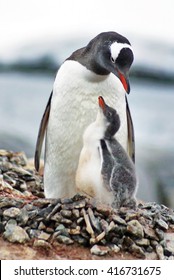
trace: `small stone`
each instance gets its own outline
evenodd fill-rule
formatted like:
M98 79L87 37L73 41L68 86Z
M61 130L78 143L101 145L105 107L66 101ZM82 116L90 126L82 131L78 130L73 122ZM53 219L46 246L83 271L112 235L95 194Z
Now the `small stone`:
M1 209L5 207L10 207L14 206L16 208L20 207L19 208L24 204L24 200L20 199L16 199L14 200L10 198L6 197L2 197L1 199L0 197L0 209Z
M97 205L97 211L103 215L107 217L108 217L111 212L111 208L107 206L102 204L103 205Z
M15 218L19 217L20 213L21 213L20 209L19 209L15 207L10 207L12 208L9 208L5 210L4 210L3 214L4 218Z
M112 245L113 244L120 245L121 242L122 244L122 239L118 238L120 237L115 237L115 235L111 240Z
M137 218L138 214L137 213L133 211L134 212L128 211L126 215L125 221L127 222L131 220L135 220Z
M72 212L73 216L78 219L80 217L80 213L78 209L73 209Z
M113 231L115 228L116 230L116 226L117 227L113 221L111 221L108 227L108 232ZM122 228L121 226L120 228Z
M159 240L159 239L156 234L154 230L155 229L150 228L149 226L145 226L144 229L145 236L146 236L151 239L154 240Z
M77 201L73 203L75 209L77 209L82 208L86 206L86 201L84 198L83 200Z
M54 214L51 218L52 221L61 222L62 216L61 217L60 213L55 213L57 214Z
M150 245L150 241L148 239L145 238L139 239L134 242L139 246L149 246Z
M65 226L62 224L61 224L57 226L55 230L56 231L61 231L65 229Z
M128 222L127 225L127 232L128 232L137 237L142 238L144 237L144 234L142 225L136 220L132 220Z
M78 226L75 228L68 229L69 234L72 235L76 235L80 234L80 226Z
M73 240L82 245L86 246L88 244L88 240L86 239L80 235L73 235L72 238Z
M165 259L163 247L159 244L157 244L156 248L156 252L158 257L160 260L164 260Z
M64 226L64 225L61 224L57 227L56 227L55 231L59 234L57 235L62 235L68 237L70 237L69 233L69 229Z
M50 238L51 235L44 232L41 232L39 236L38 234L38 238L46 241Z
M21 191L23 191L23 192L27 190L27 185L24 181L20 186Z
M115 253L121 252L120 251L120 247L116 246L118 245L112 244L110 245L109 246L110 250Z
M3 237L9 241L9 242L16 243L24 243L29 240L29 236L28 235L24 229L18 226L13 225L9 225L4 229L6 229L3 235Z
M23 226L27 224L29 217L27 210L24 208L22 209L21 209L20 214L17 218L16 216L17 223L18 221L20 226L22 225Z
M174 233L165 233L164 238L164 239L166 243L166 249L169 250L174 256Z
M70 203L66 204L62 204L61 207L63 210L73 210L74 208L74 204L73 203Z
M75 243L74 242L72 239L66 236L62 235L58 235L56 239L57 239L58 242L68 245Z
M133 243L129 249L130 252L137 257L144 258L145 258L145 253L142 248L138 246L134 243L134 245Z
M91 254L98 255L96 256L101 256L106 255L109 251L109 247L105 246L94 245L90 250Z
M61 210L60 213L64 218L71 218L72 214L71 210Z
M115 225L114 228L114 233L115 233L120 236L122 236L120 237L124 236L127 230L128 229L124 226L119 225Z
M160 241L164 239L164 232L158 228L156 228L155 231Z
M73 222L69 219L63 218L61 218L60 222L63 224L67 225L71 225L72 223Z
M146 252L151 253L154 251L152 247L153 246L149 246L146 248Z
M28 233L31 239L34 238L38 238L38 237L41 233L41 231L36 229L27 229L27 233Z
M134 241L128 236L124 236L123 239L123 245L127 248L128 248L134 244Z
M45 230L46 228L45 224L42 222L40 222L38 228L40 230Z
M159 243L155 240L151 240L150 242L151 246L155 249L156 247Z
M50 243L47 242L47 241L40 239L39 240L35 240L33 244L34 247L41 247L47 249L51 249L52 248L50 244Z
M72 198L62 198L61 201L62 204L69 204L73 202Z
M50 233L54 233L54 228L48 227L45 229L46 232L52 234Z
M118 224L123 225L127 225L127 224L124 219L123 219L117 215L114 214L111 216L113 221Z
M174 223L174 215L168 215L168 219L173 225Z
M168 230L168 224L162 219L158 219L155 221L158 226L160 226L160 228L162 228L164 230Z

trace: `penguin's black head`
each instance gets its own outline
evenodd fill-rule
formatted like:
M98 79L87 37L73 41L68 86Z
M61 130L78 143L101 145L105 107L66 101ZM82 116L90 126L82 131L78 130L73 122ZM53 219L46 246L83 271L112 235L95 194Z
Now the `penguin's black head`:
M85 63L87 68L100 75L106 75L112 73L119 78L126 92L128 93L130 92L129 77L129 70L132 64L134 58L132 50L130 43L126 38L119 34L115 32L103 32L98 35L93 39L89 43L85 49L84 47L83 58L87 60Z
M119 115L118 115L116 110L111 107L108 106L105 102L102 96L100 96L98 97L99 107L100 107L104 117L105 123L105 135L104 135L106 139L112 138L119 129L120 127L120 120Z

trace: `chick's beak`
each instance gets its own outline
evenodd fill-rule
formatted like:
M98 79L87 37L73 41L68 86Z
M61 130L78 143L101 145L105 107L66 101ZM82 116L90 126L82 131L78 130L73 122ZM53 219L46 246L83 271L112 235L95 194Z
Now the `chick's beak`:
M99 96L98 99L99 106L104 112L105 108L105 102L102 96Z

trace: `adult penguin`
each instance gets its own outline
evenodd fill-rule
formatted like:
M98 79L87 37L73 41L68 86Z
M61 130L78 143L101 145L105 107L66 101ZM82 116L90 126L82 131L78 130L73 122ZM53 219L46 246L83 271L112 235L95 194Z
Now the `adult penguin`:
M48 102L40 125L35 154L35 164L36 170L39 170L39 163L41 150L45 132L46 130L45 156L44 173L44 190L46 198L70 197L75 194L75 177L79 156L83 145L82 136L85 129L95 118L97 107L96 100L99 96L103 96L107 104L116 109L120 117L121 125L116 137L119 142L129 154L134 162L134 131L126 94L130 92L129 79L129 70L133 61L133 52L129 41L121 35L115 32L103 32L98 35L89 42L87 46L77 50L68 58L64 62L59 69L54 83L53 90Z

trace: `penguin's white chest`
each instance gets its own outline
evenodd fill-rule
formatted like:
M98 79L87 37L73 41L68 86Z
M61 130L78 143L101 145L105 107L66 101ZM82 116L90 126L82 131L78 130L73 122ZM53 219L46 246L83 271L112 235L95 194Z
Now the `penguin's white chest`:
M46 144L44 182L45 180L45 192L51 193L55 193L54 188L58 189L56 193L57 196L69 195L73 194L73 190L75 186L75 174L78 164L79 157L83 141L82 137L86 127L96 119L98 108L98 96L102 95L108 105L116 109L120 117L121 125L117 135L118 140L126 150L127 146L127 125L126 114L125 93L119 79L112 74L105 76L96 75L77 62L67 60L64 63L59 70L54 84L52 101L51 102L51 108L47 130Z

